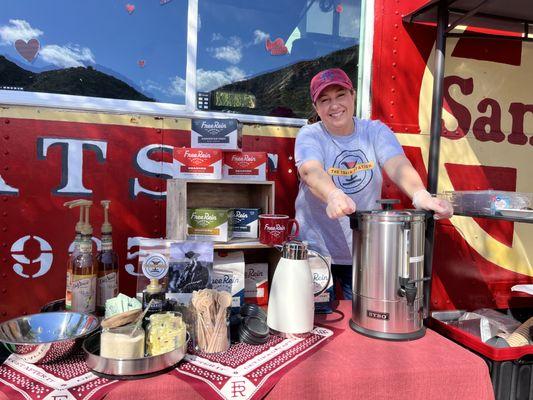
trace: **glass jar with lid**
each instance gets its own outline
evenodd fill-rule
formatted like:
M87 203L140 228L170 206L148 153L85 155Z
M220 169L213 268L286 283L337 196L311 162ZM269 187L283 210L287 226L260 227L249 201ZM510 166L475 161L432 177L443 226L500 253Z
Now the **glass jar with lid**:
M153 356L169 352L184 345L186 341L186 326L183 320L181 313L172 311L152 314L149 318L146 334L146 342L147 352L149 356Z

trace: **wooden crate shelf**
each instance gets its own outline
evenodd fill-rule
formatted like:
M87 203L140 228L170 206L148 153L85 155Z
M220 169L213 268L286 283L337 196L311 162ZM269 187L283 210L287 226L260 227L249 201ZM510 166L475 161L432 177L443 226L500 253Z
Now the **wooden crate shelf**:
M260 243L258 239L254 240L246 238L235 238L226 243L215 243L214 246L215 249L223 250L246 249L268 249L273 247L271 246Z
M260 208L262 213L274 213L274 181L259 182L224 180L198 180L168 179L167 184L166 230L166 238L171 239L182 240L186 239L187 223L187 208L211 207L224 208ZM269 248L251 239L235 239L228 243L215 243L216 248L238 249L249 248Z

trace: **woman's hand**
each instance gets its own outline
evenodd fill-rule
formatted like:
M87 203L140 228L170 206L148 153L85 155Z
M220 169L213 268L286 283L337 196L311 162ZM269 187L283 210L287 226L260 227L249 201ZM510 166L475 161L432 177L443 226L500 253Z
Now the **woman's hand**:
M356 211L356 206L353 200L348 196L340 189L336 188L329 193L327 197L327 203L326 212L329 218L333 219L337 219L352 213Z
M450 218L453 214L453 208L451 204L446 200L430 196L432 195L426 190L419 190L414 193L412 202L414 206L418 209L422 209L435 212L434 219L445 219Z

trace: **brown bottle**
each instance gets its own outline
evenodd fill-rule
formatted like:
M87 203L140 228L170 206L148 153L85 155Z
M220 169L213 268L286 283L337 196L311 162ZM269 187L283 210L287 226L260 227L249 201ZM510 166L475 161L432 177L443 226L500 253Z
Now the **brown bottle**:
M88 313L94 313L96 302L96 277L97 265L96 258L93 252L92 237L92 228L89 222L89 210L90 206L85 206L85 222L81 231L82 237L79 247L79 253L72 256L72 278L71 282L72 298L72 310L77 312Z
M105 311L105 302L109 299L117 296L119 287L118 283L119 279L118 272L118 257L116 253L113 249L112 240L112 227L108 219L108 213L110 201L104 200L100 202L104 208L104 222L101 229L102 236L101 239L101 250L97 256L97 297L96 310L98 315L104 315Z

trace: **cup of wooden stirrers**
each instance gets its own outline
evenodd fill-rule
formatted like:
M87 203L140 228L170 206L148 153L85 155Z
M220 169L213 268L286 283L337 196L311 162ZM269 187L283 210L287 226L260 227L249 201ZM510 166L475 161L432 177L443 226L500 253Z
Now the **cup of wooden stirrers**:
M192 295L191 304L195 317L195 329L196 345L200 351L207 353L217 353L226 351L230 345L229 318L232 301L232 297L230 293L211 289L202 289L204 290L194 291Z

